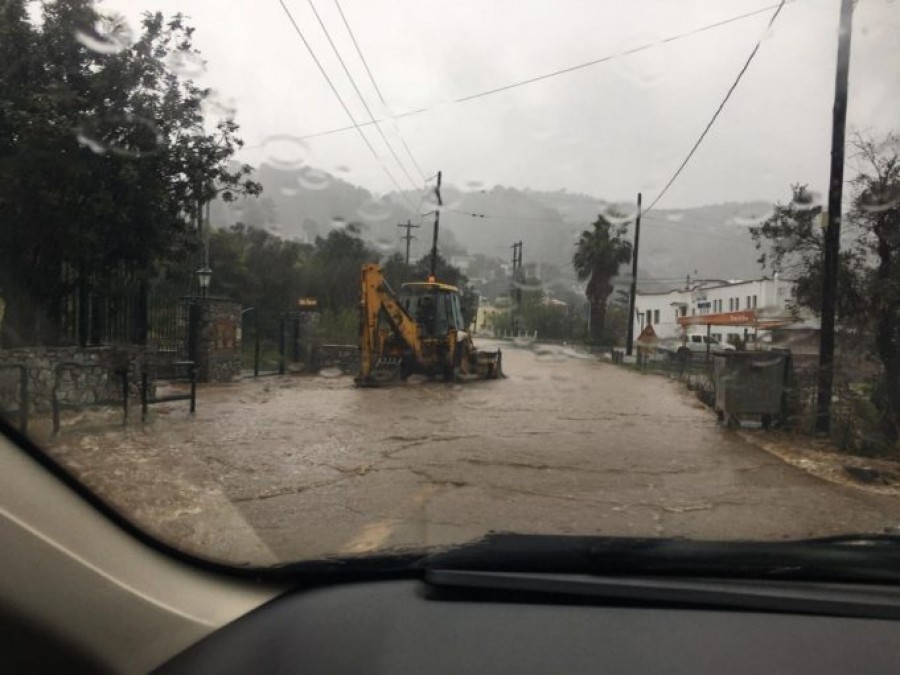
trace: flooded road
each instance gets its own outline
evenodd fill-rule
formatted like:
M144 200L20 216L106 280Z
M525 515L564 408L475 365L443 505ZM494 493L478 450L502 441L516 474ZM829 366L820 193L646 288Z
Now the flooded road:
M319 376L272 377L201 388L195 419L180 404L155 408L147 425L99 432L69 430L53 447L53 452L112 503L167 540L200 553L237 562L260 563L461 543L495 530L537 533L768 539L883 530L900 525L900 499L826 482L786 463L718 425L715 416L678 383L634 372L556 348L504 349L505 379L454 385L418 381L383 389L355 389L351 378L328 370Z

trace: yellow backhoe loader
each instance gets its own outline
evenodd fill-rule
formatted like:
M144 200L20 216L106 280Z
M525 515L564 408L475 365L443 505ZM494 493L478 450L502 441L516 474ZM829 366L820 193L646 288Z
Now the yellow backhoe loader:
M376 386L416 374L442 378L446 381L461 381L471 379L494 379L502 376L502 355L500 351L489 352L476 350L462 318L459 290L454 286L441 283L430 277L427 281L404 283L399 294L392 292L378 264L365 264L361 271L361 331L360 344L361 366L356 380L357 386Z

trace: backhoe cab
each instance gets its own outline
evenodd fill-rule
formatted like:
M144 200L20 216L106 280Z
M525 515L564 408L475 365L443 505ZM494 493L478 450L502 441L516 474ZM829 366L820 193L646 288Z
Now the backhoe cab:
M471 379L493 379L501 376L501 352L476 351L463 319L459 291L456 287L438 282L433 278L423 282L404 283L399 294L395 294L384 279L380 266L376 264L365 264L361 272L361 331L360 344L361 366L355 383L360 386L374 386L415 374L444 378L445 382Z

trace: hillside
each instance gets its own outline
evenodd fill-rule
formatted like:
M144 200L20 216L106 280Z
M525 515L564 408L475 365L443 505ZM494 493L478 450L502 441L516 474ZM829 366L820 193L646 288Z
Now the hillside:
M418 238L413 247L413 256L421 255L430 246L432 216L418 216L434 209L432 196L414 192L392 193L381 198L334 175L308 168L298 171L280 171L264 163L255 176L264 186L264 195L257 200L243 200L229 206L218 202L211 213L214 226L226 226L238 221L269 229L284 237L309 241L349 222L361 223L364 236L386 254L402 250L401 231L396 225L408 219L423 226L414 232ZM599 198L564 191L548 192L500 186L463 190L446 183L442 191L444 202L441 217L440 247L445 255L479 254L507 261L514 241L524 241L524 261L558 266L565 277L571 277L570 256L578 236L599 214L611 211L634 215L634 205L608 203ZM746 227L764 217L771 205L760 202L716 204L677 210L654 210L643 217L640 247L640 277L642 289L657 290L680 284L686 275L722 278L754 277L760 275L756 252Z

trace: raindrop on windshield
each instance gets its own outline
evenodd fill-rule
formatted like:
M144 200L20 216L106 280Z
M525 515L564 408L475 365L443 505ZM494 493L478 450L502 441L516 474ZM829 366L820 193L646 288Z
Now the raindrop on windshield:
M185 49L171 52L166 59L166 65L174 72L188 78L198 77L202 75L206 72L206 63L198 53Z
M666 220L670 222L680 222L684 220L684 214L678 213L671 213L666 215Z
M900 186L893 186L880 190L871 190L864 193L859 199L858 204L860 210L877 213L887 211L900 204Z
M483 181L473 180L465 183L466 187L472 190L479 190L483 188Z
M384 198L381 199L369 198L362 203L357 210L359 217L367 221L381 221L389 218L392 212L392 205Z
M523 280L521 281L513 281L512 284L515 288L522 290L524 292L542 292L545 284L539 280Z
M76 138L79 143L96 154L109 154L121 157L135 159L151 155L159 151L164 141L163 136L153 121L137 116L128 114L111 116L107 118L86 121L75 129Z
M771 217L775 213L771 209L765 208L746 208L738 211L732 216L731 221L733 224L747 227L760 225Z
M129 48L133 43L133 33L125 18L119 15L111 14L107 15L101 15L95 23L92 29L86 30L76 29L74 35L76 41L92 51L102 54L117 54Z
M791 201L790 205L793 210L803 211L804 210L811 210L822 205L822 195L819 193L814 191L804 190Z
M331 185L332 178L329 174L323 171L308 166L301 169L298 173L297 180L298 185L306 190L317 191L326 189Z
M290 197L296 196L299 192L299 190L295 188L284 186L286 187L281 187L279 191L282 195Z
M662 45L660 36L653 34L635 34L620 43L615 61L616 69L624 76L642 87L648 87L656 84L666 71L668 64Z
M201 109L206 116L220 119L221 120L233 120L237 112L236 99L223 97L219 92L211 91L209 96L202 101L201 105Z
M297 137L289 135L272 135L265 138L262 144L266 159L275 169L286 171L294 170L303 166L308 156L309 151L305 143Z
M609 205L601 214L607 221L614 225L620 225L629 223L635 220L636 216L636 211L627 211L624 209L618 208L613 205Z
M392 240L383 238L379 238L374 242L377 248L383 251L388 251L392 250L396 248L396 242Z

